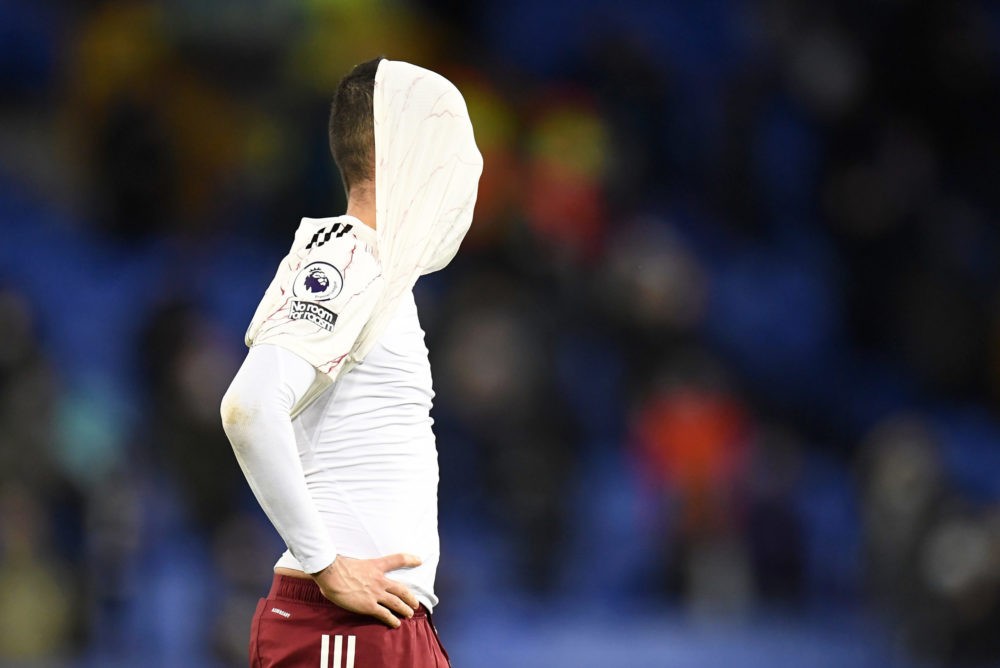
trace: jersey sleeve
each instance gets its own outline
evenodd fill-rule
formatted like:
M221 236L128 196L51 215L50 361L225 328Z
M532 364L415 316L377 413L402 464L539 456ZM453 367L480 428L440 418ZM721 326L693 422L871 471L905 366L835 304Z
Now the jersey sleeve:
M300 235L296 239L289 254L283 259L252 320L246 335L246 344L250 346L267 343L282 347L305 359L332 381L356 364L355 344L382 291L383 283L381 267L373 248L353 234L318 236Z

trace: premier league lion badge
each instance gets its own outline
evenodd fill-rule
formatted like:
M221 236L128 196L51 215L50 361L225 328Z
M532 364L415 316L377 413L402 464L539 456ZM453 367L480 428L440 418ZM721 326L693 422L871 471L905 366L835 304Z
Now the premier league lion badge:
M332 299L339 295L343 287L343 278L338 269L329 263L321 262L313 262L304 267L297 275L293 287L293 293L295 297L312 301L324 301Z

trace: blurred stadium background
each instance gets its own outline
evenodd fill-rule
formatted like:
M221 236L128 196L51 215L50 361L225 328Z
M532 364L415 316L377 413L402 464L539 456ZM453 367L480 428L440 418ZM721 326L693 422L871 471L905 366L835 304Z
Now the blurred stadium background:
M982 0L542 1L0 0L0 666L244 666L249 619L280 545L244 485L219 424L218 401L243 356L242 333L300 217L339 214L344 202L324 137L334 83L355 63L381 53L445 72L466 95L486 164L473 229L453 267L420 281L417 293L436 371L442 543L439 627L456 667L995 666L1000 660L1000 128L1000 5Z

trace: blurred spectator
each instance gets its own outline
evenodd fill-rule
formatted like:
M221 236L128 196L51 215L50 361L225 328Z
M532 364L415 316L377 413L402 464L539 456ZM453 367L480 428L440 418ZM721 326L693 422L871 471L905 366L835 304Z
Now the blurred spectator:
M5 333L3 346L0 346L0 481L18 481L36 491L52 493L61 482L54 451L54 417L59 396L56 378L52 366L38 345L39 333L32 309L24 296L7 287L0 286L0 329Z
M596 296L609 321L621 325L631 345L639 348L631 354L638 359L659 358L669 351L664 346L669 341L687 337L703 322L708 294L707 276L699 261L681 241L675 231L662 221L655 219L618 219L596 282Z
M0 607L0 660L7 662L22 662L61 658L70 655L76 639L79 592L71 571L51 552L50 539L51 523L45 509L32 492L14 483L0 484L0 586L4 592L4 605Z
M868 535L869 578L878 601L898 619L902 637L918 654L946 665L981 665L994 663L1000 656L1000 645L994 632L1000 616L1000 541L993 511L976 510L961 500L942 471L938 447L932 429L915 416L901 416L878 425L869 436L863 456L866 531Z
M149 432L140 436L152 444L152 450L178 482L189 513L205 530L215 531L231 517L246 497L245 482L223 433L218 415L218 403L238 365L228 346L210 321L189 304L182 302L170 302L163 305L152 314L143 331L141 346L142 366L149 393L148 418Z
M528 140L524 206L530 227L542 243L551 264L556 266L592 262L603 247L608 214L603 182L609 164L610 139L603 119L597 114L592 101L581 92L550 90L532 120Z
M876 427L869 436L863 452L862 470L865 507L865 526L869 554L870 586L883 603L899 611L907 609L916 576L917 561L916 557L925 529L942 510L945 490L934 441L927 425L915 417L905 416L887 420Z
M754 595L750 559L742 539L744 528L736 492L746 476L748 438L751 428L745 406L725 388L716 384L709 367L696 365L691 365L694 376L666 377L636 409L634 428L642 468L652 485L661 490L664 507L672 514L672 533L664 536L664 567L669 590L680 595L687 605L706 612L742 612L750 606Z
M125 657L133 642L128 636L130 615L134 613L136 600L144 594L142 579L137 570L141 547L142 518L141 479L138 471L118 468L105 474L97 483L93 492L88 498L85 521L87 542L85 550L88 624L87 633L92 645L114 656Z
M752 445L746 490L746 539L749 549L756 589L761 600L765 603L798 607L804 602L806 559L805 531L795 498L801 482L801 444L794 433L776 425L760 429Z
M562 557L567 508L567 488L573 468L573 446L574 424L552 386L553 341L544 327L539 303L531 295L512 286L501 275L482 274L462 287L447 306L447 314L433 343L440 394L438 405L466 425L475 447L483 452L484 462L478 478L466 482L488 489L491 514L510 534L517 560L514 566L519 580L532 590L543 593L555 586Z

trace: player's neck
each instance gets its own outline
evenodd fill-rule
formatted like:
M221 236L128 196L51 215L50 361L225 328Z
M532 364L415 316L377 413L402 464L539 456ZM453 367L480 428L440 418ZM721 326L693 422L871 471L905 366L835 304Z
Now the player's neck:
M376 218L375 195L374 187L354 186L348 195L347 209L346 214L356 218L366 225L374 229L376 228Z

